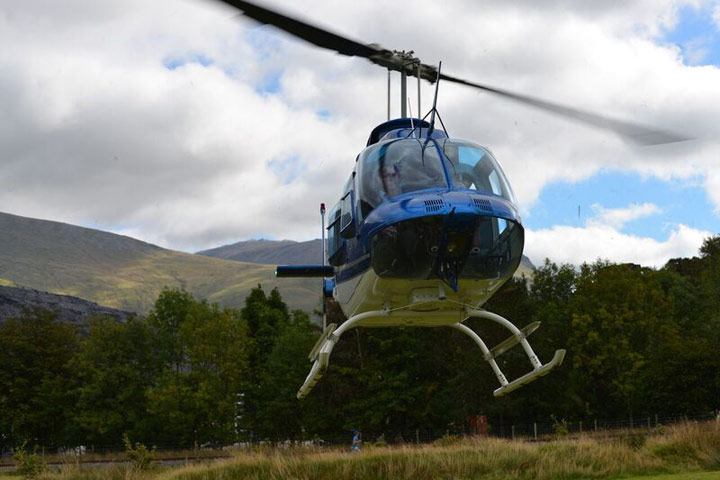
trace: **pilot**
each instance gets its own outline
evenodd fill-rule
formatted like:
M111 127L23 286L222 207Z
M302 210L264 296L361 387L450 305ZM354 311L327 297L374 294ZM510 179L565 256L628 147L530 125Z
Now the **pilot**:
M381 175L384 192L388 198L393 198L401 193L399 170L395 164L385 165L381 168Z

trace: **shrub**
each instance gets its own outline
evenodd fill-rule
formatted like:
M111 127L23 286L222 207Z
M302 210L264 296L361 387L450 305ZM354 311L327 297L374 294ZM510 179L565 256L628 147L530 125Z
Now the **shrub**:
M137 442L133 445L127 434L123 434L123 441L125 448L125 452L128 458L136 469L141 470L147 470L150 466L153 459L154 459L156 448L148 449L144 444Z
M435 440L434 444L440 446L451 446L456 444L460 441L460 437L456 435L452 434L446 434L439 438L440 439Z
M388 444L383 433L381 435L377 437L373 445L377 447L386 447Z
M16 462L17 471L23 478L30 479L35 479L46 470L46 464L37 452L37 445L34 449L32 453L28 453L26 447L26 442L23 442L23 444L13 450L13 457Z
M638 450L642 448L647 442L647 436L642 433L630 433L620 437L620 441L625 445L629 447L634 450Z
M553 424L553 428L555 433L557 437L563 437L567 436L569 432L567 420L563 419L558 420L553 413L551 417Z

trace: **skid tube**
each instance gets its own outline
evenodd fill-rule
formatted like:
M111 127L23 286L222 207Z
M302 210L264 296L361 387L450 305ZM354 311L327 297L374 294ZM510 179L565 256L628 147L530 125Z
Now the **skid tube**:
M528 336L538 328L540 322L534 322L521 330L504 317L485 310L466 308L464 311L465 319L455 323L446 319L455 312L412 312L413 316L421 319L418 326L450 326L468 335L481 349L484 360L488 361L501 386L493 391L495 397L499 397L515 390L547 374L554 368L562 364L566 352L562 349L556 351L551 361L545 364L540 361L527 340ZM338 327L331 323L322 334L311 351L309 359L313 364L307 378L296 395L300 400L306 396L325 373L329 364L329 356L342 334L353 328L363 326L390 326L392 321L393 314L407 315L407 311L378 310L366 312L353 316ZM532 366L532 371L510 382L506 378L495 360L498 356L518 344L522 346ZM470 318L483 318L497 323L510 331L511 336L490 350L479 335L462 323ZM413 326L404 322L396 326Z

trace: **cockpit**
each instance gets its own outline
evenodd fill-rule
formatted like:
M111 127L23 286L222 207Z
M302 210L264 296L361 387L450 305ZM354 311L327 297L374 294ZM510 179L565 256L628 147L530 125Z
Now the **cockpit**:
M359 213L363 219L375 208L387 199L393 199L406 193L434 189L446 190L450 188L471 190L498 196L515 203L514 196L504 174L496 161L488 151L482 147L468 142L444 138L436 139L401 138L382 141L365 149L358 160L357 178Z
M454 188L464 188L484 193L492 193L516 204L514 195L504 174L497 162L487 150L469 142L446 139L436 141L438 148L442 150L447 161L447 169Z

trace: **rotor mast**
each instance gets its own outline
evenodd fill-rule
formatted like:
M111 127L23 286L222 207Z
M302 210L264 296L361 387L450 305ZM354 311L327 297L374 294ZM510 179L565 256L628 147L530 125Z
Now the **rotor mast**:
M382 61L377 62L384 66L388 69L388 120L390 119L391 113L391 92L390 94L391 84L390 79L391 71L395 70L400 72L400 118L407 118L407 103L408 99L407 92L407 80L408 76L416 76L418 81L417 89L418 99L418 104L417 113L421 114L421 81L422 77L420 60L413 55L415 51L399 51L395 50L391 52L387 52L381 57Z

